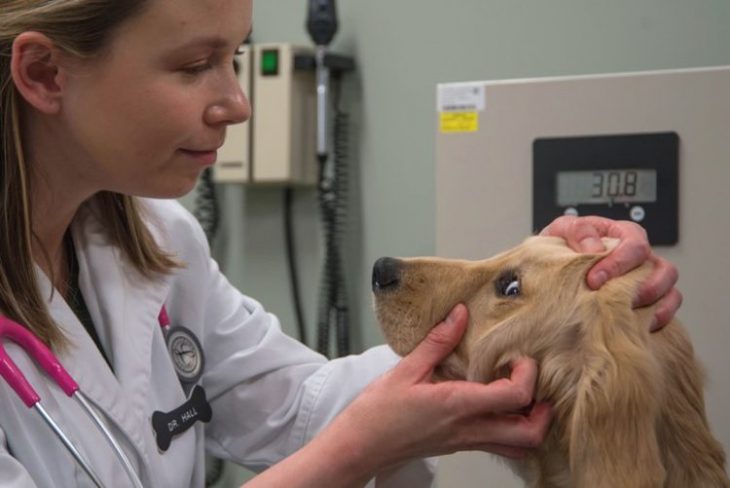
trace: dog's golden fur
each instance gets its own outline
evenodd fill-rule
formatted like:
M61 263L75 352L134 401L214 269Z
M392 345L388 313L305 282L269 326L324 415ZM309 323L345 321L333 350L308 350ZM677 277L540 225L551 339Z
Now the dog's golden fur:
M461 378L487 383L508 373L511 360L521 356L534 357L539 366L535 400L551 402L555 418L543 444L523 461L510 463L530 487L636 488L643 487L700 488L730 487L726 472L724 451L708 429L703 398L703 375L684 329L675 320L657 333L649 334L653 308L633 309L631 304L640 282L651 271L648 264L608 283L595 292L585 285L585 274L602 255L579 254L569 249L561 238L533 237L511 250L485 261L462 261L433 258L417 258L394 261L399 279L380 289L374 284L376 313L390 346L402 356L410 352L456 303L465 303L469 310L469 326L462 341L436 372L443 378ZM517 281L520 293L504 296L507 281Z

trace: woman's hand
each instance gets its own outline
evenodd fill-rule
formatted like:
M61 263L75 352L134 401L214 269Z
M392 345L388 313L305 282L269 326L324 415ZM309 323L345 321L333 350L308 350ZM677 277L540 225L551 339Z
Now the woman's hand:
M619 238L620 242L616 248L592 268L587 276L587 283L593 289L598 289L608 280L619 276L639 266L648 260L653 264L654 270L641 286L634 303L635 308L656 304L655 316L651 327L652 331L659 330L671 321L682 302L682 296L675 286L678 279L677 267L652 252L645 230L637 224L627 221L617 221L597 216L575 217L565 216L557 219L541 231L541 235L558 236L564 238L573 249L582 252L601 252L605 250L600 238L605 237Z
M532 405L537 369L535 361L523 359L513 363L511 376L488 384L463 381L432 382L433 370L458 344L467 327L467 308L463 305L457 305L446 320L436 326L422 342L393 369L369 385L329 426L298 452L256 477L245 487L287 486L291 488L317 487L322 488L360 487L380 472L410 459L445 454L461 450L480 450L518 458L541 443L550 424L551 412L547 404ZM516 412L527 408L529 412L523 415Z
M511 376L488 384L460 381L432 382L433 370L457 345L466 329L468 312L464 305L457 305L446 320L435 327L423 341L393 369L369 386L335 421L332 428L346 430L358 443L364 452L370 451L365 457L376 462L378 470L408 459L451 453L460 450L483 450L514 458L522 457L528 449L538 446L543 440L551 419L550 407L545 403L533 406L526 415L515 413L532 405L537 369L535 361L523 359L513 363Z

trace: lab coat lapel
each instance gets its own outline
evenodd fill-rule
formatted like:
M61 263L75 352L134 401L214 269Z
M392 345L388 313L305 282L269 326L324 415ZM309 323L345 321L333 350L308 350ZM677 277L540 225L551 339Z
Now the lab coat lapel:
M134 427L135 419L123 413L129 411L129 400L117 379L109 368L100 352L83 326L60 294L54 290L44 273L37 268L37 275L42 296L50 297L48 304L50 313L63 332L70 344L68 348L58 354L61 363L77 384L79 388L98 409L122 431L141 454L141 459L145 459L143 440ZM63 394L60 390L56 390L59 395Z
M151 347L154 333L160 333L157 317L169 289L169 280L164 277L149 279L142 276L121 255L121 250L110 243L101 225L91 211L74 222L72 230L79 266L79 285L94 324L114 369L114 374L110 371L103 358L79 322L62 299L58 300L73 317L72 323L83 340L83 347L76 350L77 354L71 361L72 373L83 391L111 418L133 443L144 459L149 459L144 447L145 443L140 434L140 425L149 421L149 394L151 386Z

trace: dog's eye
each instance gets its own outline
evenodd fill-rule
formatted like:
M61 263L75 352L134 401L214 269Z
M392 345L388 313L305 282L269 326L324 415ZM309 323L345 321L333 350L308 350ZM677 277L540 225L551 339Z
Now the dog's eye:
M502 293L506 296L511 296L518 295L520 292L520 285L518 280L512 280L507 286Z
M519 295L521 290L519 277L517 275L514 271L509 271L504 273L503 273L495 283L495 287L498 294L506 297Z

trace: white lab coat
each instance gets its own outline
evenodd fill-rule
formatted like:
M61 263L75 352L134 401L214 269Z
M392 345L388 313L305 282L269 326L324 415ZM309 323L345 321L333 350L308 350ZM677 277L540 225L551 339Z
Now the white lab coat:
M205 237L196 220L175 201L144 200L154 236L186 266L168 276L144 279L109 242L94 211L88 208L82 209L71 227L79 264L79 285L98 333L114 369L113 374L98 349L60 294L52 292L44 273L37 271L51 312L72 344L68 352L58 358L96 407L126 451L145 486L177 488L204 486L204 451L260 471L287 456L306 443L369 382L398 361L388 347L377 347L357 356L329 361L282 333L277 318L264 310L259 303L237 291L224 277L210 256ZM26 408L9 386L0 380L0 487L82 487L94 485L35 411ZM206 365L201 381L213 409L212 422L195 426L174 439L166 453L158 451L150 421L153 411L169 412L187 400L169 357L157 316L164 302L173 325L181 325L193 331L204 349ZM107 487L131 486L124 469L100 433L74 400L67 398L14 343L5 342L6 350L36 389L43 404L92 465ZM413 462L378 486L409 487L430 486L432 467L429 463Z

